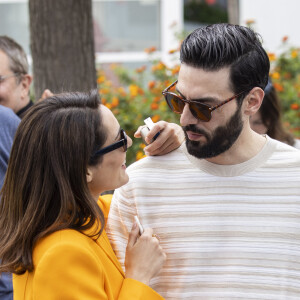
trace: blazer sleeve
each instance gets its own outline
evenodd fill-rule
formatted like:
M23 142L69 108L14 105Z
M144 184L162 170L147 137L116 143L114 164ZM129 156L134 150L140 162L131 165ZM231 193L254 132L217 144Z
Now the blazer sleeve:
M108 278L102 265L98 258L92 252L87 250L83 245L79 245L75 244L61 244L55 245L48 250L41 258L35 269L35 274L33 278L33 294L35 300L62 300L60 299L69 300L97 300L112 299L112 294L107 295L106 282ZM117 300L124 300L133 299L142 300L161 300L163 298L148 286L138 281L131 279L124 279ZM108 284L113 287L115 283Z
M91 300L96 300L108 299L108 298L104 289L104 278L105 274L101 266L92 252L86 250L80 245L76 246L76 244L57 244L50 248L41 258L35 268L35 273L33 279L33 291L34 299L53 300L65 299L80 300L84 299Z

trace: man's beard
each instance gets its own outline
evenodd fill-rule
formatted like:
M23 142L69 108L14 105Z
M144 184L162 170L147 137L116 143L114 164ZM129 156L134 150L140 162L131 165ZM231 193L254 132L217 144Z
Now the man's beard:
M194 124L183 127L186 139L186 144L188 152L192 155L200 159L205 158L210 158L215 157L223 153L229 149L235 142L239 136L243 128L243 123L241 117L241 107L239 107L235 113L228 121L225 126L220 126L216 128L212 134L209 134L205 131L196 127ZM186 131L192 131L192 132L204 135L207 141L206 143L201 142L197 141L193 141L189 140Z

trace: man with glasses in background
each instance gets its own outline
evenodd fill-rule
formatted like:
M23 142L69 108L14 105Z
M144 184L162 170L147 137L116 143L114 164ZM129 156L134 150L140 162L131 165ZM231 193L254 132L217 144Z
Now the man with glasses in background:
M257 134L250 128L249 118L257 112L263 100L264 89L267 84L270 66L268 57L261 44L259 36L250 29L242 26L225 24L217 24L197 29L183 41L180 54L181 66L177 81L162 91L169 106L175 113L181 114L180 121L187 141L178 149L164 156L145 158L128 167L129 184L115 191L108 220L107 231L114 249L120 261L124 263L126 241L136 214L144 227L152 227L160 239L160 243L167 255L167 261L159 275L151 281L151 286L167 299L299 299L300 287L300 151L266 136Z
M32 77L28 73L28 64L27 57L22 47L12 39L6 36L0 36L0 105L2 105L11 108L21 119L25 113L34 103L30 100L29 93L30 85L32 81Z

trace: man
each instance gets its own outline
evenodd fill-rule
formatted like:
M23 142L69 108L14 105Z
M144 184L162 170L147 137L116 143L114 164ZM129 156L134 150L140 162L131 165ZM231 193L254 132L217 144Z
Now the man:
M11 108L21 119L28 108L29 109L33 104L29 96L29 88L33 78L28 73L28 64L26 55L21 46L12 39L6 36L0 36L0 104L7 107Z
M10 151L13 141L14 136L20 121L20 119L15 115L11 109L5 107L0 105L0 190L1 190L3 183L7 167ZM3 274L0 278L0 299L5 300L13 300L13 291L12 284L11 275L7 274ZM1 195L0 200L1 202Z
M151 226L159 237L161 245L167 254L167 261L161 273L151 281L151 286L167 299L300 299L300 151L280 142L254 132L249 126L249 117L257 112L262 102L269 72L269 61L258 37L251 29L236 25L217 24L197 29L184 40L181 47L181 66L177 82L165 89L163 93L172 111L182 114L180 121L187 140L180 148L165 156L144 158L128 168L130 182L115 192L108 220L108 231L115 235L108 234L119 259L123 262L127 238L136 214L145 228ZM175 85L176 91L171 90Z
M27 111L34 103L30 100L29 90L30 92L30 85L32 81L32 76L28 74L28 64L27 57L22 47L14 40L6 36L0 36L0 105L2 105L10 108L21 118L23 118ZM39 100L42 100L53 95L51 91L46 88Z

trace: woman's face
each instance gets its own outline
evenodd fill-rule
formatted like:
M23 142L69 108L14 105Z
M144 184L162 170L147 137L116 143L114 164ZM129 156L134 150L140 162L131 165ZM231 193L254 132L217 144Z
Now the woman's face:
M256 132L260 134L266 134L268 130L268 129L262 120L261 114L259 111L250 117L250 127Z
M102 192L115 189L122 186L128 182L129 178L126 172L126 153L122 147L114 150L103 155L102 162L94 166L89 166L88 169L87 180L90 191L93 196L97 199ZM117 120L111 111L103 105L101 105L100 115L103 121L104 128L107 132L107 139L105 143L102 148L110 145L120 140L120 126ZM132 145L132 141L130 137L127 136L128 148Z

